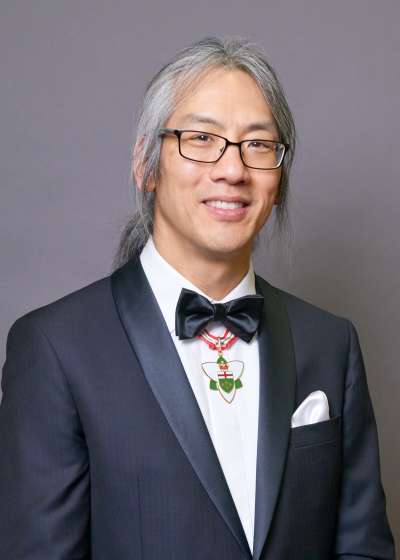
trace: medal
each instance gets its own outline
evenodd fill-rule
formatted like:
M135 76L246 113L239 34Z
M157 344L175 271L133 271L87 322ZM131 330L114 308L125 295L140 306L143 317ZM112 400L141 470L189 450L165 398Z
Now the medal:
M241 378L244 368L244 362L237 360L229 361L223 356L223 351L231 347L236 341L238 337L226 329L223 336L214 336L205 329L197 336L208 345L210 349L217 351L218 355L216 362L206 362L201 364L201 369L209 379L209 386L211 390L218 390L223 399L230 404L233 400L237 390L243 386Z

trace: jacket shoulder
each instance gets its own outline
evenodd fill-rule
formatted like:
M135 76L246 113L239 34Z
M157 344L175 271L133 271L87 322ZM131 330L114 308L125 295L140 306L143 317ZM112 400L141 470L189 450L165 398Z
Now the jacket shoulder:
M300 339L307 338L317 341L322 338L326 339L332 336L332 340L339 338L343 341L349 341L349 330L354 327L352 323L348 318L318 306L294 294L274 286L261 277L256 278L263 284L267 291L280 301L283 305L286 311L293 334L297 335Z
M278 288L275 288L280 297L286 306L288 313L293 316L298 315L304 316L305 314L310 320L319 321L326 321L336 323L348 322L350 320L343 316L328 310L294 294Z
M327 310L291 293L266 283L266 294L274 297L281 312L281 318L286 316L296 358L296 365L299 377L299 383L303 390L309 389L309 385L303 382L302 372L309 375L308 379L313 379L317 372L326 372L322 375L333 380L342 379L346 371L354 327L350 320L340 315ZM299 397L307 396L300 391Z
M318 317L329 320L338 321L349 321L346 317L340 315L326 309L300 297L292 293L279 288L273 285L263 278L257 275L256 278L266 290L278 297L285 305L290 313L298 313Z
M113 301L110 283L110 275L108 275L80 288L44 305L29 311L16 319L10 330L23 323L33 323L39 325L46 331L55 331L67 327L78 332L84 328L89 328L94 325L103 318L105 313L113 310Z

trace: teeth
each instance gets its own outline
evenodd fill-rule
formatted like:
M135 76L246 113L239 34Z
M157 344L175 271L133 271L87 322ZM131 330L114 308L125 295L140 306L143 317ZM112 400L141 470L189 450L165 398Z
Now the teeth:
M226 209L233 209L240 208L244 206L244 203L240 202L229 202L217 200L211 200L206 202L207 205L217 208Z

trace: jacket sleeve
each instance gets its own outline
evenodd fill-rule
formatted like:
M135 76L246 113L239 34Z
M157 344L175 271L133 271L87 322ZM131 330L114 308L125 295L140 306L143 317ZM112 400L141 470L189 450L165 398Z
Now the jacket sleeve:
M388 560L395 560L394 541L387 521L385 496L381 481L377 429L367 383L365 369L358 336L353 324L349 321L349 349L343 412L343 460L342 483L334 557L338 560L357 560L361 559Z
M89 465L87 449L78 414L61 365L49 340L29 313L16 321L11 328L7 340L6 361L3 368L2 385L3 394L0 410L0 558L11 560L81 560L89 558L89 509L90 505L89 484Z

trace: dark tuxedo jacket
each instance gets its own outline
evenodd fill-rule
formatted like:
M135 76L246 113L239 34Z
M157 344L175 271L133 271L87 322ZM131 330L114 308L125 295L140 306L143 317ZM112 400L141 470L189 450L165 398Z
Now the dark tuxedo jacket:
M137 257L105 278L18 319L10 329L2 383L3 399L0 409L0 560L226 560L246 560L252 557L235 506L200 411L174 345ZM385 498L380 479L377 433L357 335L351 322L331 314L278 289L257 276L257 291L265 296L265 313L259 333L260 363L260 390L254 554L256 560L394 559L394 546L385 511ZM327 421L291 429L291 415L309 392L322 389L329 399L331 418Z

